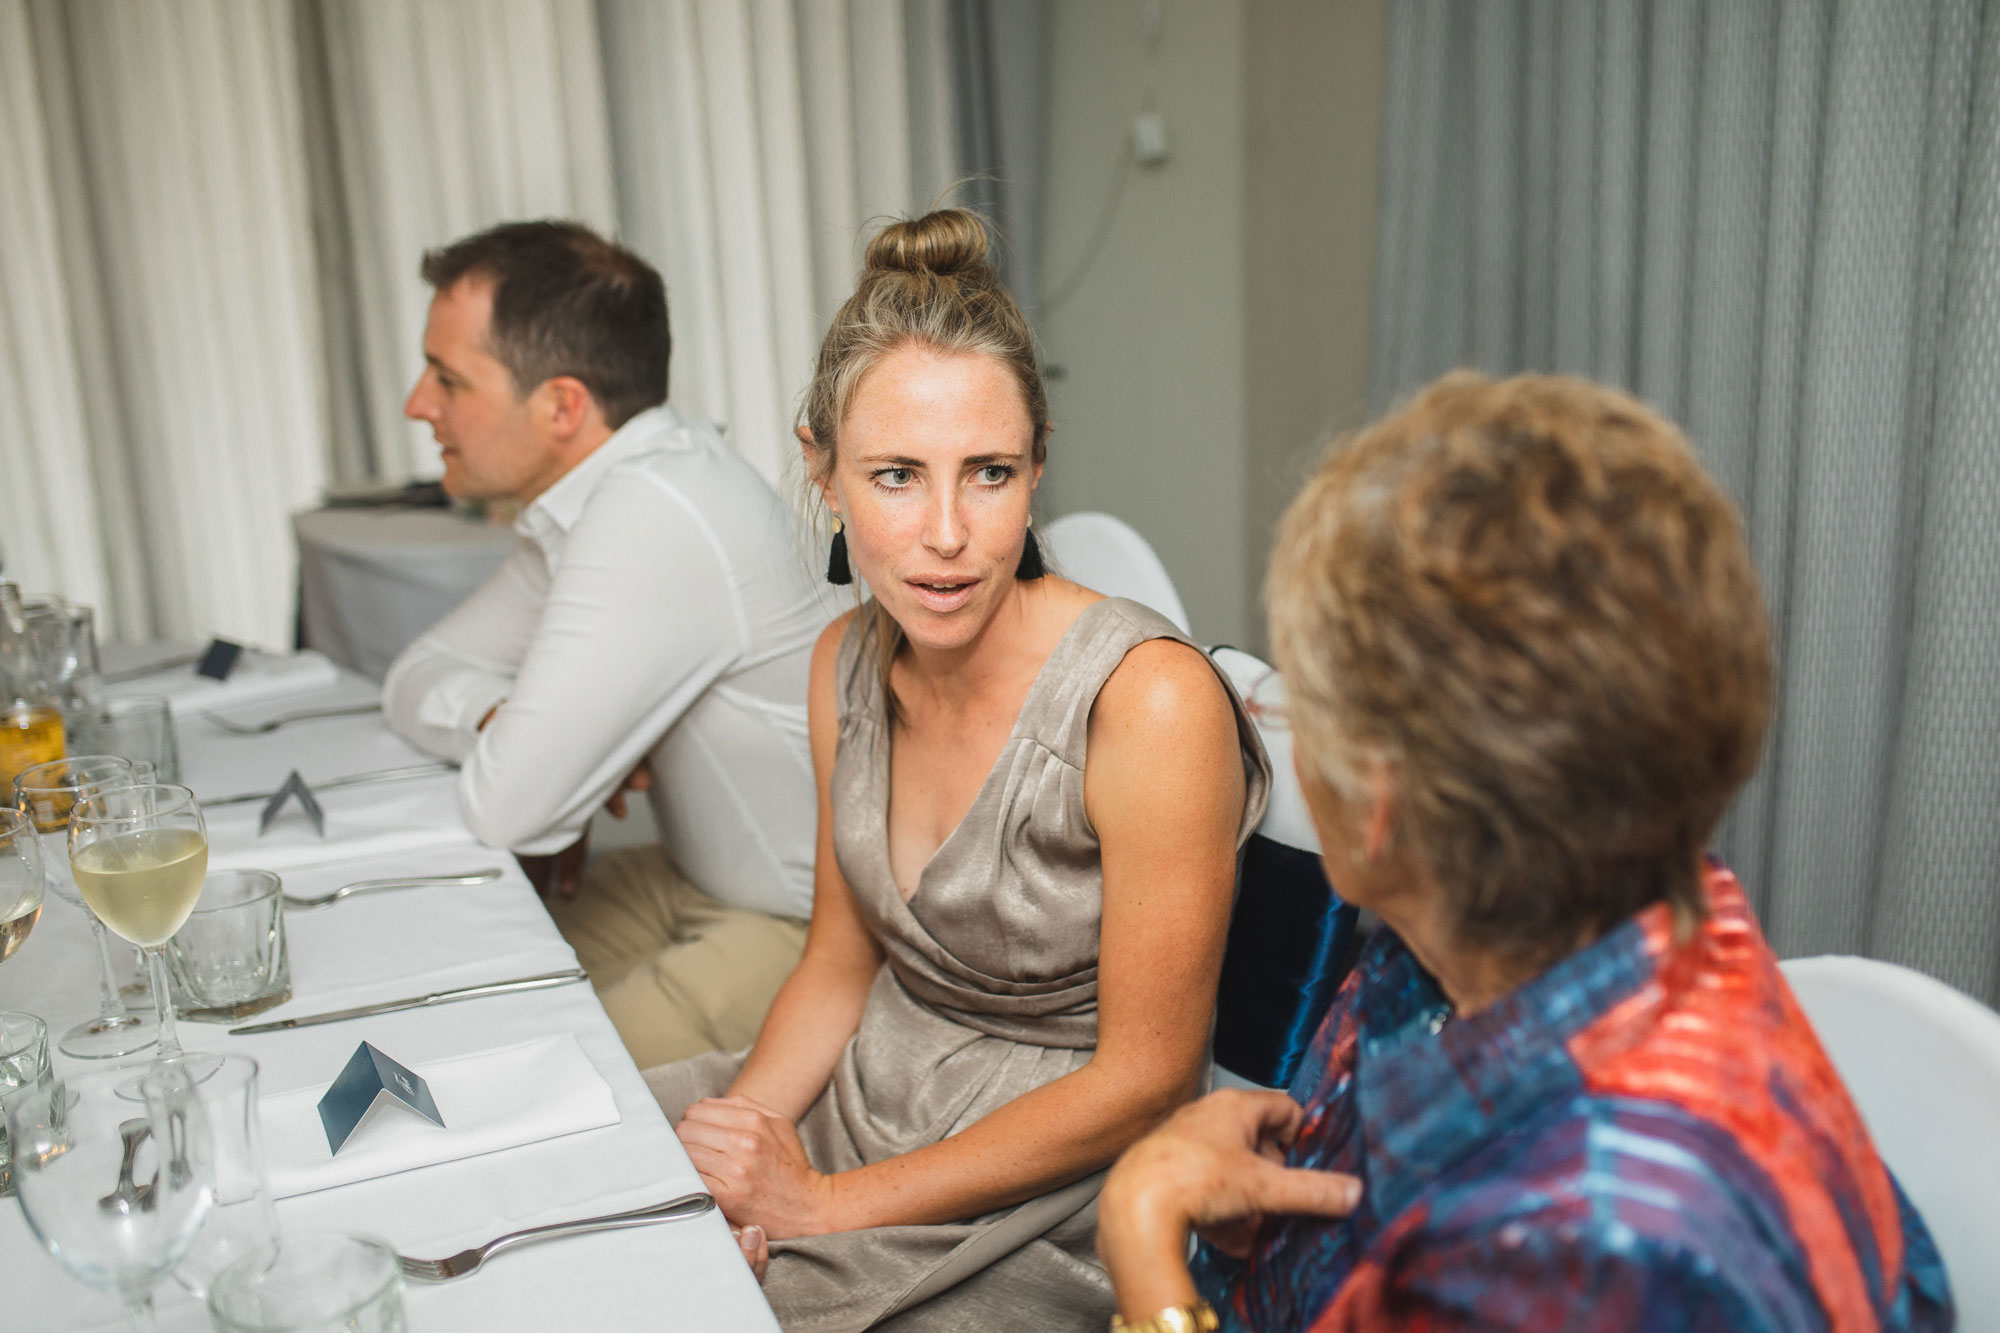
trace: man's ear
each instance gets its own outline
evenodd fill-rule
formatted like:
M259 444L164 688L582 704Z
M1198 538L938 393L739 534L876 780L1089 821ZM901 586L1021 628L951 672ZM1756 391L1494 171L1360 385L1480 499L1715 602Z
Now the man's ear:
M539 386L537 391L545 397L548 424L552 433L559 439L567 439L582 430L598 412L589 389L577 378L565 375L552 377Z

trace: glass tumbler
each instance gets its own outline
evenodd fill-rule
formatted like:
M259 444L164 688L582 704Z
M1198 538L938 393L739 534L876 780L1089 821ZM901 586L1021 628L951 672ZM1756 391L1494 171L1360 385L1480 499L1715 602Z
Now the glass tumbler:
M264 1173L258 1105L258 1063L248 1055L222 1055L216 1072L194 1086L210 1126L213 1145L214 1180L212 1205L185 1258L173 1273L178 1283L198 1297L205 1296L218 1273L243 1257L273 1247L278 1234L274 1204Z
M194 910L166 946L168 970L179 1016L196 1021L233 1022L290 1000L291 994L281 879L273 872L254 869L211 871L206 877Z
M130 694L106 699L76 712L72 726L76 733L70 749L119 756L134 762L151 762L158 782L173 784L179 781L178 743L170 703L164 695Z
M217 1276L207 1292L208 1311L215 1333L405 1333L403 1281L396 1253L383 1241L359 1235L302 1233L286 1235L276 1244L240 1259Z
M0 1011L0 1103L17 1090L43 1086L52 1075L46 1024L38 1017L28 1013ZM0 1113L0 1198L14 1195L12 1156L4 1115Z

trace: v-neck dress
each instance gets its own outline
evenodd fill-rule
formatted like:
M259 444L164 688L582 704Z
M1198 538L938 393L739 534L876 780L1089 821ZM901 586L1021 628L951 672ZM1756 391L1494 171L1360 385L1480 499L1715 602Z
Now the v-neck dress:
M1015 726L968 812L927 864L907 902L891 874L887 827L891 733L869 615L856 616L837 653L838 747L830 782L835 856L862 914L886 953L856 1033L798 1130L815 1170L838 1173L933 1144L1089 1061L1097 1041L1097 970L1102 901L1101 851L1083 804L1089 714L1102 686L1132 647L1159 637L1187 641L1164 616L1115 597L1087 606L1058 643L1030 688ZM1093 1242L1100 1173L1022 1204L951 1225L883 1227L775 1242L764 1290L787 1333L841 1333L878 1327L929 1331L1010 1328L1101 1330L1114 1306ZM647 1080L673 1123L698 1099L724 1094L745 1053L716 1053L647 1071ZM1250 720L1231 689L1246 784L1237 850L1263 816L1270 767Z

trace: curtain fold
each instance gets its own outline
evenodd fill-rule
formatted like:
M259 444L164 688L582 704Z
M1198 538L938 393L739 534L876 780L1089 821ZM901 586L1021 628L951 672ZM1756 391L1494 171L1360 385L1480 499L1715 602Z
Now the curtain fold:
M0 0L0 179L9 185L0 193L0 301L0 472L8 481L0 490L0 533L7 575L30 588L68 587L96 605L109 604L111 592L94 492L76 333L65 290L57 187L26 0Z
M1752 888L1771 939L1784 954L1863 952L1924 969L1988 1001L2000 1001L2000 596L2000 469L1992 447L2000 421L2000 11L1994 0L1603 0L1406 0L1393 11L1374 392L1378 408L1452 366L1570 371L1624 384L1680 422L1742 508L1777 630L1781 699L1764 763L1727 818L1718 845Z

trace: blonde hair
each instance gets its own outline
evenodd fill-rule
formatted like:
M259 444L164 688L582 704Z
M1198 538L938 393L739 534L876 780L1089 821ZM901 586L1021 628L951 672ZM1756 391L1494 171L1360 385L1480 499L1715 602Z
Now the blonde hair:
M1047 396L1032 332L989 259L991 244L987 227L977 215L961 209L945 209L888 224L869 243L858 288L841 306L825 333L801 410L801 425L811 433L811 481L827 477L837 456L840 427L865 376L890 353L910 343L948 353L988 356L1002 363L1017 379L1033 430L1032 463L1045 462L1049 411ZM870 602L877 648L886 696L888 669L902 641L902 631L878 602Z
M1673 426L1622 392L1553 375L1499 381L1463 372L1446 377L1332 450L1285 516L1266 587L1272 638L1305 771L1351 799L1363 764L1383 763L1394 783L1397 837L1438 875L1464 943L1544 965L1656 901L1668 901L1683 926L1703 915L1699 859L1730 797L1755 768L1771 707L1771 651L1761 593L1736 512Z

